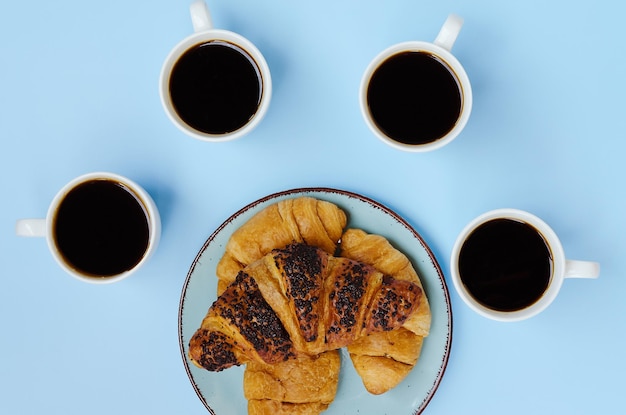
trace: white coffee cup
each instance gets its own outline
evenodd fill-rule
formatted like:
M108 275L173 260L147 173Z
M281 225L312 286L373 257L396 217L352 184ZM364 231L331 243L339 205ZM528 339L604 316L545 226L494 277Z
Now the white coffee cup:
M557 235L543 220L528 212L515 209L497 209L485 213L472 220L459 234L452 251L450 271L453 283L459 295L468 306L482 316L500 321L509 322L522 320L535 316L547 308L556 298L565 279L572 278L589 278L594 279L599 277L600 265L595 262L566 259L562 245ZM518 229L524 229L531 238L534 231L543 241L551 258L551 264L547 285L538 292L540 296L524 307L508 311L494 308L492 301L484 301L484 293L477 289L474 281L469 282L472 276L478 277L479 273L468 272L465 264L480 264L478 269L485 271L479 276L486 281L488 275L498 275L498 279L509 278L509 283L522 274L518 268L516 275L509 265L516 260L508 260L507 269L499 266L497 257L503 252L509 253L514 244L509 233L500 232L506 228L493 228L494 224L503 224L502 220L509 222ZM484 250L484 256L463 258L475 252L468 243L473 237L476 242L478 237L491 238L489 251ZM527 280L519 278L513 287L520 292L525 289L524 285ZM499 295L498 302L508 293L496 292L500 287L487 289ZM491 226L491 230L486 232L487 226ZM528 246L527 239L523 245ZM533 255L529 253L528 260ZM477 295L483 297L478 300Z
M249 133L260 124L268 109L272 93L272 82L269 68L264 57L254 44L239 34L229 31L214 28L208 8L204 0L196 0L190 6L190 10L194 33L181 41L171 50L162 67L159 88L162 105L169 119L182 131L192 137L209 142L220 142L233 140ZM228 46L239 56L251 64L250 69L254 69L258 81L259 91L258 101L255 108L245 112L244 117L234 126L220 127L210 128L193 123L182 107L178 108L170 88L177 63L194 51L199 46ZM193 79L194 86L190 84L189 88L198 91L205 91L190 99L185 107L195 107L197 112L201 107L198 102L204 102L211 97L219 97L214 103L219 103L220 111L226 111L227 105L221 105L224 101L237 102L235 95L220 91L218 95L214 86L223 85L224 81L209 82L208 77L185 77L180 78L187 79ZM226 117L214 115L203 109L200 113L204 120L224 119ZM234 71L225 71L223 73L230 74ZM223 94L227 98L222 100Z
M425 152L441 148L455 139L465 127L470 116L473 101L470 81L463 67L451 52L464 21L456 15L449 15L433 43L421 41L409 41L393 45L381 52L371 61L362 78L359 97L361 111L367 125L374 134L384 142L400 150L412 152ZM411 75L394 72L388 78L398 83L405 81L416 90L425 91L423 84L431 88L428 93L411 93L409 87L398 85L391 87L376 78L382 78L382 68L388 71L392 60L407 54L414 56L428 56L439 62L441 71L437 71L436 78L422 70ZM386 91L384 98L375 98L376 82L381 82L380 91ZM386 115L380 111L398 107ZM444 103L440 98L450 96L450 101ZM433 79L442 79L442 75L446 80L440 84ZM430 101L436 102L438 105L425 105ZM445 114L445 120L434 121ZM453 82L457 84L455 93ZM442 107L445 111L434 109ZM400 131L400 125L404 130Z
M67 273L82 281L99 284L116 282L128 277L141 268L155 252L160 238L161 230L160 216L156 204L147 192L138 184L127 178L110 172L94 172L77 177L65 185L55 196L49 206L45 219L19 219L16 224L16 232L17 236L44 237L55 260ZM59 222L68 220L74 224L74 229L80 231L68 233L67 228ZM78 201L85 195L91 197L92 203ZM68 240L74 248L67 250ZM100 212L106 208L106 214ZM85 217L90 214L96 217Z

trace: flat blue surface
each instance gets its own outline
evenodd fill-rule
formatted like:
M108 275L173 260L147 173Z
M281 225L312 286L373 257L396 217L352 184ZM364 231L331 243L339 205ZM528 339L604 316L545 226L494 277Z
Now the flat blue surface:
M0 205L0 248L2 288L0 292L0 414L206 414L188 380L180 357L177 334L177 314L182 285L193 259L208 236L236 210L267 194L298 187L323 186L349 190L377 200L403 216L429 243L448 279L451 247L464 225L482 212L503 206L525 209L543 218L561 237L567 257L601 262L600 280L567 280L557 300L543 314L522 323L503 324L480 317L463 304L449 282L454 320L452 351L446 374L425 414L622 414L626 337L626 215L625 168L626 48L625 3L614 1L421 1L297 2L237 0L208 0L215 26L241 33L255 43L264 54L272 71L274 92L270 110L257 130L234 143L208 144L185 136L168 121L160 105L157 86L160 67L170 49L192 31L187 0L90 2L63 0L52 2L4 2L0 9L0 174L3 196ZM72 279L55 264L43 240L15 237L13 229L18 218L43 217L55 192L76 175L105 169L133 178L151 192L162 214L163 232L159 251L139 274L115 285L93 286ZM463 16L466 22L453 50L474 84L474 109L466 130L449 146L429 154L404 153L382 144L366 127L358 108L358 84L367 64L381 49L404 40L433 40L449 12Z

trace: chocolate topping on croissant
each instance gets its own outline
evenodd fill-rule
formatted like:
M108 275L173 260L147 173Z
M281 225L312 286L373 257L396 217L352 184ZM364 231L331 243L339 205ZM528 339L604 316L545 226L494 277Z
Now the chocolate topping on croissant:
M234 351L236 347L233 343L231 338L220 332L215 331L211 331L207 329L200 329L194 335L190 342L191 349L195 351L193 358L200 366L210 371L220 371L240 363Z
M419 304L421 297L421 289L414 284L407 281L396 280L389 276L384 276L382 282L381 288L376 295L369 313L364 322L369 325L366 329L371 332L378 331L379 328L385 331L389 331L402 325L413 311Z
M238 275L235 281L223 295L219 297L214 305L215 311L237 328L247 341L251 343L256 351L265 361L269 363L286 359L293 355L292 346L289 336L281 322L261 294L255 280L243 270Z
M190 341L190 357L194 363L209 370L219 370L248 361L256 361L270 364L290 359L302 354L310 355L347 346L359 338L373 332L388 331L399 327L418 306L422 292L418 285L408 281L400 281L381 273L371 266L350 259L334 257L318 248L303 244L291 244L283 249L275 250L259 261L245 268L211 306L200 328ZM212 341L215 345L214 349L210 347ZM319 333L326 334L319 339Z
M318 328L321 317L317 306L323 294L324 287L322 277L322 271L327 264L326 258L319 256L316 248L303 244L291 244L288 249L274 251L274 258L276 267L284 276L286 287L286 296L293 301L296 317L300 324L300 328L304 340L308 342L316 340L318 336Z

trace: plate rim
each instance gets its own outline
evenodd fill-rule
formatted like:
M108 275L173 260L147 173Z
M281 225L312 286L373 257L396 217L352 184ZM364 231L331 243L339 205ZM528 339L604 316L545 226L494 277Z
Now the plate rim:
M207 410L213 415L217 415L203 396L191 372L185 352L185 346L183 340L183 316L184 302L191 277L200 259L212 241L219 235L222 230L239 217L257 206L272 200L297 194L314 193L331 193L356 199L378 208L401 224L419 240L427 255L431 260L439 278L447 310L448 322L447 321L448 331L445 344L445 352L442 357L441 365L437 374L435 381L419 407L415 409L413 415L420 415L429 404L439 387L447 368L451 352L453 333L453 316L450 295L443 271L433 251L420 234L404 218L382 203L367 196L352 191L323 186L321 187L297 187L272 193L257 199L247 204L232 214L225 220L212 232L199 249L190 266L183 284L179 301L178 312L178 328L177 333L180 353L187 376L196 394Z

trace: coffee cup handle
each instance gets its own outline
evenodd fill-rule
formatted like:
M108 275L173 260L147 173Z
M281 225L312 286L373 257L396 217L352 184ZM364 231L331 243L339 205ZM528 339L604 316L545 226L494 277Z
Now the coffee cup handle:
M565 278L588 278L595 279L599 277L600 269L599 263L595 262L588 261L570 260L566 260L565 269Z
M463 20L460 16L453 14L448 16L434 42L434 43L450 52L456 40L461 29L463 24Z
M213 28L212 19L205 0L195 0L190 6L190 11L194 32L202 32L210 30Z
M15 228L17 236L34 237L45 237L46 233L46 219L21 219L16 222L16 228Z

